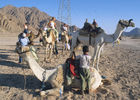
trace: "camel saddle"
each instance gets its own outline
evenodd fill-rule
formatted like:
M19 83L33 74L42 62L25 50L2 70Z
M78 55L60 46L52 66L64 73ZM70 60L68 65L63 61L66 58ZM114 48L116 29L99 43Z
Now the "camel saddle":
M82 36L89 37L89 44L91 44L91 37L95 38L97 36L101 33L105 32L104 31L102 28L98 27L95 29L91 29L91 31L87 31L86 29L82 29L79 31L79 35Z

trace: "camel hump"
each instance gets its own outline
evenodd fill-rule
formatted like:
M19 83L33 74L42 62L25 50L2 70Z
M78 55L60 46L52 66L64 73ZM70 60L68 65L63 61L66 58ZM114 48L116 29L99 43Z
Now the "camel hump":
M97 33L104 33L104 31L101 27L97 27Z
M57 72L55 73L56 74L51 77L51 78L53 82L54 80L60 84L58 85L62 85L62 84L64 81L64 75L63 71L64 73L63 69L63 65L59 65L57 69ZM58 84L53 84L56 85Z

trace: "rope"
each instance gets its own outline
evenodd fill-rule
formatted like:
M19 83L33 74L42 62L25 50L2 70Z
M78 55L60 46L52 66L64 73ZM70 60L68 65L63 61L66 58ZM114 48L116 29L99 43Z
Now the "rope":
M42 83L41 91L44 90L45 86L45 82L46 74L46 69L42 74L43 78Z
M26 67L23 67L22 70L23 70L24 80L24 91L26 88L26 77L24 68Z

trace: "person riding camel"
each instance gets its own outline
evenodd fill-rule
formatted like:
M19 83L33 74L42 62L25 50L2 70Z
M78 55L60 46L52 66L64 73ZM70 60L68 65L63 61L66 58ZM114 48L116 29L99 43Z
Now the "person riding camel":
M56 18L55 17L51 17L53 18L49 21L48 26L50 28L55 30L55 35L58 42L58 35L59 35L56 29L56 22L55 24Z
M68 33L68 25L66 25L65 22L62 28L62 32L61 35L69 34Z
M22 34L20 38L19 36L19 42L21 47L21 51L22 53L22 48L26 48L24 47L28 46L29 42L30 42L27 36L26 37L26 33L20 33ZM20 55L19 57L19 63L23 62L22 61L22 57Z
M80 72L81 84L82 82L81 87L81 94L84 95L84 93L85 89L88 94L90 91L90 69L89 71L90 67L90 62L91 56L88 55L89 50L88 46L83 46L83 55L80 55L75 58L80 60L80 66L78 67L80 67L79 71L80 69L79 74Z
M92 24L95 30L98 26L98 25L95 19L94 19Z
M62 30L61 35L61 39L62 41L66 39L66 36L69 36L68 31L68 25L64 23L64 24L61 29ZM69 43L65 43L65 49L67 46L70 50L70 46Z
M95 20L94 18L92 25L93 25L93 28L91 32L92 32L96 35L103 32L105 31L100 27L98 25L96 21Z
M18 41L16 46L16 50L19 55L19 63L23 62L22 61L22 56L21 58L20 53L28 51L32 51L31 52L36 61L38 61L38 56L36 54L36 50L33 45L32 41L30 41L26 33L20 33L18 37Z
M55 17L51 17L53 18L49 21L48 26L50 28L54 30L55 30L55 34L54 35L56 36L55 47L54 49L56 50L52 50L55 52L53 53L57 55L58 54L57 43L59 40L59 35L57 30L56 29L56 22L55 24L56 18ZM49 30L49 29L48 28L48 30Z

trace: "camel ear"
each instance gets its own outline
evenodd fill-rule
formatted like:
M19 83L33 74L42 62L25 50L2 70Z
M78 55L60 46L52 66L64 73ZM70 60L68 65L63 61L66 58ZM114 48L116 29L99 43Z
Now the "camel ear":
M129 19L129 24L132 20L133 22L133 19Z

